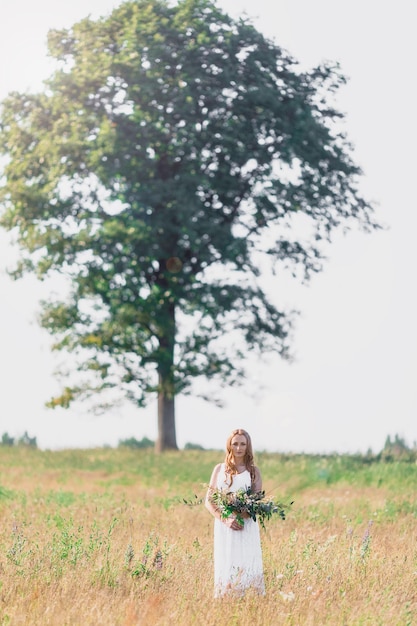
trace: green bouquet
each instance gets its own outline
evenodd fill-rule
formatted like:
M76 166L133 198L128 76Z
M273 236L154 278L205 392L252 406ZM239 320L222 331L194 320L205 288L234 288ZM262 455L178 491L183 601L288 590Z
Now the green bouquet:
M285 521L287 509L294 503L286 504L275 502L272 498L267 498L264 491L253 492L250 487L238 489L234 492L214 488L210 497L219 510L223 519L229 518L232 514L242 526L244 523L244 518L249 517L254 521L258 520L262 527L265 529L265 520L269 520L274 514L278 514L281 519Z

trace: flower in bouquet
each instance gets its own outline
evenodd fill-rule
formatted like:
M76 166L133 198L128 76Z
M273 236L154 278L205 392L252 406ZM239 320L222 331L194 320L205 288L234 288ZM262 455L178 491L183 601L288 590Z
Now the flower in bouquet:
M234 492L218 489L213 489L211 496L214 503L218 508L224 520L233 514L237 520L242 526L244 523L244 518L249 517L254 521L258 520L262 527L265 529L265 520L269 520L274 514L278 514L281 519L285 520L287 510L293 503L287 505L266 497L265 491L253 491L248 487L239 489Z

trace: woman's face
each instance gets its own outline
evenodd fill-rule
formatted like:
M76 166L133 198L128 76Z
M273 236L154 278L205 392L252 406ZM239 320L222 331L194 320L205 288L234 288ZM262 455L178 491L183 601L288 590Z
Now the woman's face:
M238 435L234 435L231 441L231 450L233 454L236 463L243 463L245 456L247 448L247 441L245 436L241 434L236 434Z

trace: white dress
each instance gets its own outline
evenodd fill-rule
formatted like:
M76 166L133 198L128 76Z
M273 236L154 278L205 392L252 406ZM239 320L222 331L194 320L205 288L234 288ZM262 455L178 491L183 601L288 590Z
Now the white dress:
M240 596L244 594L245 589L253 588L259 593L265 594L264 584L262 556L259 527L258 523L249 518L244 518L244 530L232 530L220 520L215 519L214 526L214 571L215 597L219 597L228 592L236 593ZM228 491L235 491L241 488L248 488L251 484L250 472L246 470L239 474L233 476L233 485L229 486L231 476L225 474L225 466L223 462L218 475L216 488Z

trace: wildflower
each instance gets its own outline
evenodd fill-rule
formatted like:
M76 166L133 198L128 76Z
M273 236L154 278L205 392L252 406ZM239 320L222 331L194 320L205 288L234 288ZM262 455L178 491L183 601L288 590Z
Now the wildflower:
M125 563L126 567L130 567L131 564L134 557L134 551L133 547L131 543L129 543L125 552Z
M364 559L367 555L369 551L370 547L371 536L370 535L370 529L374 521L370 520L363 536L361 544L361 558Z
M161 550L158 550L154 558L153 563L154 568L158 570L161 570L163 565L163 558Z
M287 593L280 591L279 593L283 600L290 602L294 601L295 597L295 596L294 592L291 591Z

